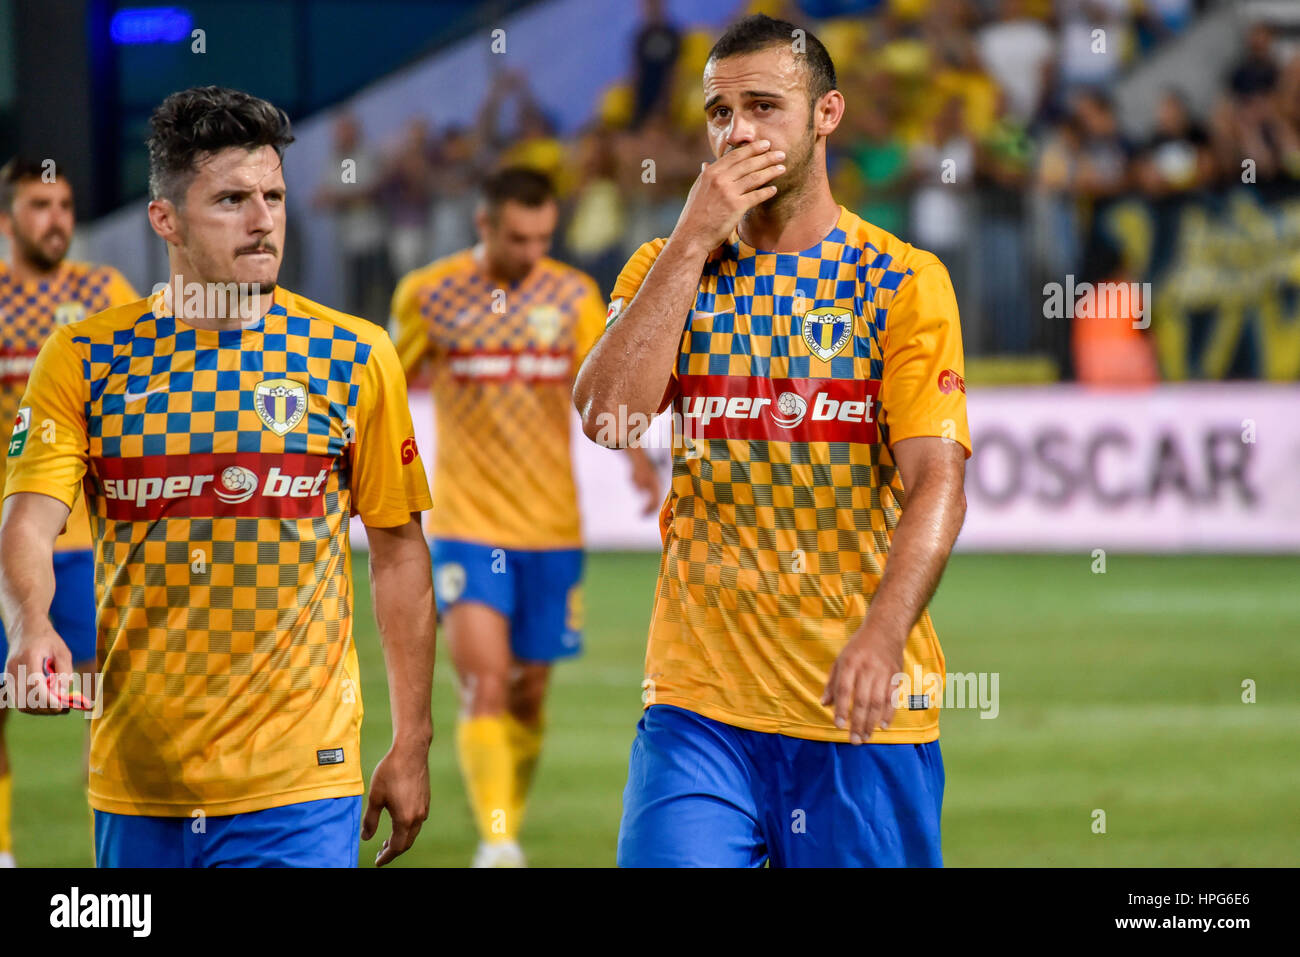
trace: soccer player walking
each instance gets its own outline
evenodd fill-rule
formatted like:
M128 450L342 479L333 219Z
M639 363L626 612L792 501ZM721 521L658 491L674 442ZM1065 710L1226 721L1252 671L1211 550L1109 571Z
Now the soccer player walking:
M536 170L509 166L487 177L477 218L480 243L413 272L401 281L393 302L393 333L403 365L414 382L429 372L436 417L437 445L430 524L436 598L463 696L456 745L480 839L474 866L509 867L525 865L518 835L543 736L545 693L553 663L581 652L582 539L570 451L573 373L604 326L605 308L594 279L547 256L558 214L550 179ZM630 450L633 483L646 494L648 514L659 502L658 478L643 450Z
M54 161L16 157L0 168L0 230L9 239L9 262L0 265L0 421L14 425L21 438L15 448L19 450L30 430L30 422L16 422L27 380L39 350L56 327L140 297L113 267L66 260L75 230L74 193L62 167ZM55 542L53 558L55 584L53 605L48 609L55 627L67 643L76 673L89 675L95 671L95 607L93 554L84 503L76 500L64 531ZM12 779L5 741L6 708L0 706L0 867L14 867L11 833ZM7 639L0 625L0 664L8 657ZM0 450L0 484L8 449L8 444Z
M101 714L92 723L89 789L100 866L356 866L360 837L371 838L386 807L394 826L376 861L385 864L409 847L427 814L434 626L429 562L417 515L430 504L396 355L382 328L316 304L276 285L286 231L282 151L292 140L286 116L271 104L237 91L209 86L172 94L154 112L150 142L150 223L168 245L172 280L154 296L56 329L36 361L18 419L31 430L13 440L0 538L0 606L11 644L8 675L68 672L69 647L47 614L54 589L51 548L82 485L96 547ZM367 525L374 601L387 663L394 725L393 746L374 771L363 824L359 678L352 632L352 580L347 518L355 511ZM23 706L34 713L59 713L61 681Z
M610 425L673 406L675 441L673 485L661 515L664 545L646 658L645 709L632 750L618 848L620 865L939 865L943 774L937 727L944 661L927 608L964 517L963 464L970 453L958 315L949 275L939 260L859 218L833 201L826 175L826 142L845 112L830 58L815 37L785 22L755 15L733 24L712 48L704 73L704 112L715 161L701 171L671 236L641 246L612 289L611 323L578 374L574 396L589 437L610 435Z

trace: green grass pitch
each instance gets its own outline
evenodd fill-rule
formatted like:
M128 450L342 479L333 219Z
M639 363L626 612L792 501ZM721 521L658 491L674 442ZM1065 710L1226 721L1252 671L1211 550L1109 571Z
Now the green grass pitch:
M951 672L997 672L1000 714L990 721L973 709L944 712L941 737L947 776L943 821L945 862L951 866L1296 865L1300 860L1300 817L1294 811L1300 776L1300 557L1109 556L1106 574L1091 573L1091 555L959 555L953 557L932 609ZM588 558L586 652L580 660L557 667L549 705L550 728L521 840L533 866L612 865L628 751L640 707L640 679L656 557L644 554L593 554ZM12 715L7 725L15 773L14 844L22 866L91 864L89 815L80 781L80 719ZM476 841L455 762L453 726L456 699L449 660L441 644L435 690L435 742L430 756L433 808L415 847L393 866L465 866ZM387 748L390 728L381 651L369 606L364 555L358 553L356 622L366 706L363 748L367 775ZM1255 682L1256 704L1242 703L1243 681ZM362 864L373 861L379 840L362 845ZM1105 833L1093 833L1096 810L1105 811Z

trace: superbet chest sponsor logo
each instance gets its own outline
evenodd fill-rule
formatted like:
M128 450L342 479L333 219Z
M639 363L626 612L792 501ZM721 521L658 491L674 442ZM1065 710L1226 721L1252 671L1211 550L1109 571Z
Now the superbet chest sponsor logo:
M966 393L964 378L950 369L945 369L938 375L937 384L940 392L946 395L956 390L960 390L964 394Z
M681 375L678 405L683 435L693 438L727 438L787 441L836 441L874 444L879 440L876 418L880 381L855 379L794 379L717 375Z
M334 460L326 456L299 454L232 453L201 455L149 456L127 459L95 459L92 465L109 520L155 519L163 516L208 517L222 516L288 518L320 517L324 515L324 490Z
M448 355L447 368L454 378L464 381L480 381L568 382L572 369L572 356L569 352L505 351L479 351L475 352L453 352Z

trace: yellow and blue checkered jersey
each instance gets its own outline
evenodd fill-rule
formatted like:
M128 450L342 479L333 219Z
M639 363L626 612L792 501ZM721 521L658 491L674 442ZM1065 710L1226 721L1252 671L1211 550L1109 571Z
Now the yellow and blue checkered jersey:
M14 423L37 354L54 329L114 306L137 300L139 296L121 274L111 267L79 262L64 261L50 278L21 283L7 264L0 262L0 377L0 422L10 425ZM87 550L91 548L89 525L84 505L79 497L69 517L66 531L57 539L57 550ZM4 480L5 453L0 451L0 487Z
M706 262L664 401L673 412L673 479L661 515L663 549L649 636L643 701L675 705L737 727L815 740L848 741L821 700L831 666L864 618L889 559L891 539L904 509L905 493L891 450L898 441L922 435L958 441L970 455L958 313L949 275L939 260L842 209L836 225L820 243L799 253L764 252L745 244L735 232ZM924 743L937 738L945 659L927 609L907 636L899 696L907 701L873 743ZM632 256L612 290L611 322L630 304L666 240L647 242Z
M554 549L581 547L581 526L571 460L572 384L579 364L604 329L605 307L595 282L581 271L544 257L522 281L501 289L487 276L472 250L464 250L406 275L393 297L392 331L402 363L413 382L420 380L427 362L436 423L436 457L428 531L436 537L509 548Z
M370 527L399 527L431 504L414 437L401 367L384 329L277 288L269 313L242 328L224 331L197 329L172 316L162 293L57 329L38 356L11 443L6 495L34 491L70 504L82 486L96 543L101 715L92 722L89 801L99 811L159 816L226 815L363 792L359 731L363 713L352 624L353 594L348 522L355 513Z

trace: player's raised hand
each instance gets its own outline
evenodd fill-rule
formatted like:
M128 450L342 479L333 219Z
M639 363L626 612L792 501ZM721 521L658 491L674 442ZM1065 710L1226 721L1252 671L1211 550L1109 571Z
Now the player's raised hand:
M832 667L821 703L832 708L836 726L850 731L850 744L866 743L875 727L886 728L895 710L894 693L894 676L901 671L906 634L903 642L892 640L878 632L859 630L844 648Z
M395 744L376 767L371 780L368 806L364 817L361 837L364 842L374 838L379 826L382 811L387 808L392 824L392 835L384 841L375 861L376 866L383 867L411 847L429 813L430 795L427 748L401 747Z
M711 251L725 241L744 215L752 208L776 195L778 189L769 183L785 171L783 151L770 149L770 141L757 140L727 152L713 163L704 165L689 193L673 234L674 238L684 239L699 248Z
M11 687L20 712L37 715L54 715L67 713L70 709L67 703L73 666L71 651L47 619L37 623L31 631L15 630L10 636L10 654L4 666L4 681Z

